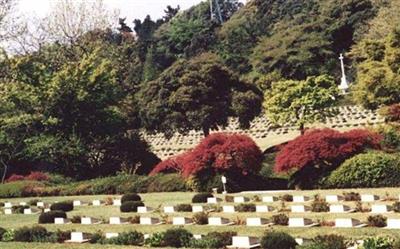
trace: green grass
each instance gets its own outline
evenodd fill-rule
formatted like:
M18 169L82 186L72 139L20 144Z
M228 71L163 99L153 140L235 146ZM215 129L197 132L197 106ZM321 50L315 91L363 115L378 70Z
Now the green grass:
M338 229L330 227L298 228L290 228L282 226L275 226L268 228L247 227L244 225L239 225L224 227L213 227L205 225L193 225L184 227L194 234L204 234L213 231L236 231L239 235L260 236L266 231L270 229L287 232L295 237L307 238L311 238L317 235L334 233L342 235L348 238L357 239L379 235L398 236L398 231L371 227L356 229ZM107 224L95 225L87 225L75 224L59 225L49 224L43 226L52 231L59 229L64 230L73 230L85 232L94 232L98 231L107 232L121 232L131 230L136 230L145 233L153 233L159 231L163 231L174 226L170 225L150 226L143 226L135 224L123 225L111 225ZM367 189L333 190L295 191L289 191L274 193L275 197L288 193L294 195L305 195L311 197L318 194L322 197L328 194L340 194L351 191L361 193L367 193L379 195L382 198L390 197L398 199L400 193L400 189L392 188L384 188L380 189ZM150 194L141 194L146 205L157 209L167 205L175 205L181 203L190 203L194 193L152 193ZM110 206L103 206L99 207L89 206L81 206L68 213L68 217L71 218L76 215L107 219L112 216L128 217L138 215L134 213L121 213L118 207ZM38 219L38 215L24 215L20 214L6 215L0 214L0 226L8 229L36 225ZM350 217L365 221L370 214L366 213L337 214L323 213L312 213L298 214L286 213L291 217L306 217L321 222L333 221L338 217ZM23 201L27 202L32 199L39 199L45 202L50 202L65 200L72 200L76 199L89 202L95 199L103 200L108 197L117 198L121 196L112 196L101 195L97 196L55 197L0 199L0 202L10 201L16 203ZM247 213L223 214L225 213L212 213L211 216L215 216L226 217L240 224L244 224L246 217L257 217L270 218L274 213L269 214ZM0 248L28 248L28 244L8 243L2 243ZM29 248L56 248L55 245L29 244ZM256 195L260 197L271 194L253 193L231 194L245 196L252 198ZM182 216L191 217L193 213L177 213L166 216L167 220L171 220L173 216ZM292 203L275 202L273 206L280 208L284 207L289 208ZM111 247L95 245L85 245L85 248L111 248ZM155 212L147 214L141 216L161 217L161 213ZM391 213L384 216L387 217L400 218L400 214L395 213ZM82 248L79 246L69 245L62 248ZM353 202L346 202L345 204L353 207L357 204ZM379 201L379 203L392 204L394 201ZM371 204L363 204L364 208L368 208ZM224 197L220 195L217 197Z

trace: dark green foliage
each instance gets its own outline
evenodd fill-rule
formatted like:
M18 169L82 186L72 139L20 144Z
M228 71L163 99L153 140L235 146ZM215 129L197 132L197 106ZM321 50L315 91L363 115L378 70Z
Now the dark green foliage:
M322 235L315 237L312 241L311 245L308 246L307 249L345 249L347 248L344 237L339 235L332 234L330 235Z
M387 218L381 215L370 215L372 216L368 216L367 221L368 221L368 225L372 227L385 227L386 225Z
M236 210L239 212L254 212L256 211L256 207L255 204L251 203L244 203L242 204L241 204L237 206L236 205Z
M97 232L91 235L91 237L89 243L94 244L98 243L103 244L106 242L106 238L105 237L101 231Z
M155 247L160 247L164 246L164 237L165 233L163 232L155 232L157 233L153 233L150 237L145 240L145 244L146 246Z
M141 197L138 194L134 193L127 193L129 194L124 194L121 199L121 203L124 203L128 201L141 201Z
M267 232L261 239L261 248L266 249L274 249L278 248L283 249L295 249L297 245L295 239L288 234L281 232Z
M71 201L66 201L62 202L54 203L50 206L50 210L54 211L57 210L63 211L66 212L72 211L74 209L73 202Z
M286 214L280 213L281 214L274 215L272 216L272 220L275 225L280 225L284 226L288 225L289 218L288 217Z
M394 249L394 247L392 247L393 240L389 237L369 237L363 241L363 249Z
M209 217L207 213L203 212L198 212L193 215L193 221L198 225L204 225L208 224L208 217Z
M143 202L139 201L129 201L122 203L122 205L120 207L120 211L123 212L137 212L137 207L141 206L145 206Z
M188 204L179 204L175 206L176 211L179 212L192 212L192 205Z
M319 198L314 200L313 201L311 205L311 211L314 212L328 212L329 210L329 204L324 200Z
M124 232L119 234L118 237L110 238L112 239L107 239L105 243L109 244L122 245L133 245L138 246L143 244L144 240L144 235L141 233L136 231L132 231L130 232Z
M400 156L393 154L387 154L383 152L369 152L367 153L358 155L345 161L339 168L333 171L327 180L330 185L339 188L349 188L392 187L400 185Z
M164 238L163 237L164 242L164 246L170 247L174 247L178 248L183 247L188 247L193 236L191 233L186 230L181 228L176 228L178 229L169 229L165 231Z
M41 213L39 217L38 223L41 224L53 224L55 218L67 218L67 216L65 212L64 211L56 210L54 211L52 211Z
M0 228L0 240L1 242L4 232L5 234L7 230L1 227Z
M15 230L14 239L14 241L21 242L39 242L46 241L46 240L50 234L46 229L46 228L39 226L35 226L33 227L23 227Z
M197 240L192 240L191 245L192 248L213 248L217 249L218 248L224 248L232 244L232 237L237 235L237 233L235 232L211 232L202 237L201 239Z
M192 203L207 203L207 198L210 198L214 196L210 193L197 193L199 194L195 194L192 199Z

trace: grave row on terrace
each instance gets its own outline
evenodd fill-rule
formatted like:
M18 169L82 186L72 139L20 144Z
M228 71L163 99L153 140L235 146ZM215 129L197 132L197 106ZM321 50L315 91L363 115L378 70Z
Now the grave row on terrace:
M270 122L265 115L261 115L252 121L249 129L245 130L240 128L238 120L234 118L229 119L229 123L227 127L221 127L216 131L211 131L211 133L217 132L221 132L245 134L251 137L263 150L265 145L272 146L277 145L268 143L268 140L276 140L276 138L280 138L277 143L282 143L292 139L294 135L298 134L298 128L290 125L279 127ZM190 131L185 136L178 133L174 134L170 139L166 139L163 134L149 134L143 133L143 137L151 146L154 153L162 159L179 154L197 145L204 136L202 132L198 131ZM345 129L366 127L381 123L384 121L382 117L378 115L377 111L366 110L358 106L334 107L338 114L332 118L328 118L324 123L317 125L320 126L336 129Z

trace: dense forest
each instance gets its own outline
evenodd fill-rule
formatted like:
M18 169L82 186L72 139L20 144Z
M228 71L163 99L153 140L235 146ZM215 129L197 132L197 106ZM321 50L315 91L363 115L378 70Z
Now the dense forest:
M307 122L313 122L325 117L314 115L315 111L338 104L333 100L341 98L337 89L341 72L338 58L340 53L345 54L348 76L352 83L350 101L373 109L400 102L400 3L396 0L251 0L244 6L236 0L219 0L222 7L221 20L215 19L207 0L185 11L170 6L166 7L164 18L155 20L150 17L130 23L120 16L118 28L114 29L109 13L103 9L87 12L85 16L77 10L83 6L75 6L76 14L70 16L71 20L64 20L60 9L50 14L48 23L43 23L41 32L17 29L9 15L13 10L13 0L0 0L0 40L12 40L13 50L3 49L0 58L0 160L3 179L12 173L25 173L34 170L48 170L81 179L115 174L120 171L147 175L159 161L141 136L141 132L163 132L168 138L175 132L186 133L192 129L202 131L207 136L210 130L227 125L229 117L237 117L242 128L246 129L254 118L264 112L280 125L294 120L302 129ZM77 20L77 15L82 15L74 29L66 24ZM288 118L275 118L278 114Z

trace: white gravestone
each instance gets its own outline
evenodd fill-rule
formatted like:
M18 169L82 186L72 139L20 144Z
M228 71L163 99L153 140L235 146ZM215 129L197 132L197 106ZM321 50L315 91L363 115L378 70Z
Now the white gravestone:
M335 227L340 228L345 228L362 227L367 225L365 224L363 224L359 221L355 219L349 218L339 218L335 219Z
M221 199L214 197L210 197L208 198L207 199L207 203L210 204L216 204L221 201L219 200Z
M198 240L202 239L202 235L200 234L194 234L193 237L194 239Z
M101 201L99 200L93 200L92 203L93 206L101 206Z
M137 208L137 212L140 213L148 213L154 211L149 207L144 206L140 206Z
M175 210L173 206L165 206L164 209L164 213L175 213Z
M315 226L318 224L314 223L313 223L311 219L303 218L289 218L289 221L288 226L291 227L308 227Z
M203 206L197 205L196 206L192 206L192 212L194 213L199 212L203 212L204 210Z
M361 201L364 202L373 202L379 200L379 197L375 195L369 194L362 194L361 197Z
M400 229L400 219L398 219L388 218L387 221L387 227L385 228L390 229Z
M389 207L386 205L372 205L371 208L371 213L380 214L388 213L389 211Z
M152 217L140 217L140 225L154 225L161 224L160 219Z
M4 210L4 214L8 215L12 214L12 209L7 208L5 209Z
M300 202L305 202L309 201L309 197L303 196L293 196L293 202L297 202L302 203Z
M74 200L73 202L73 206L81 206L81 201L77 200Z
M81 232L71 232L71 239L68 241L65 242L80 243L88 242L89 240L85 238L84 234Z
M325 198L326 202L331 203L339 202L340 201L344 199L340 196L336 195L327 195Z
M4 204L4 208L12 208L13 205L11 204L13 203L7 202L5 203Z
M54 219L54 224L58 224L59 225L68 223L67 220L68 219L57 217L55 218Z
M38 207L42 207L43 209L44 205L44 202L37 202L36 206Z
M216 217L209 217L208 220L208 225L215 226L232 225L235 223L231 222L230 221L230 220L226 218Z
M262 198L262 202L269 203L271 203L277 201L277 198L273 196L263 196Z
M233 236L232 239L232 245L227 247L230 248L255 248L260 247L260 241L259 239L255 237L237 236Z
M119 217L110 217L109 220L109 224L117 225L121 224L121 218Z
M223 212L226 213L235 213L236 211L235 212L235 207L233 206L223 206Z
M296 213L302 213L307 212L311 209L307 206L301 205L294 205L292 206L291 207L291 212Z
M51 211L50 208L46 208L45 207L44 212L50 212Z
M246 221L246 225L249 226L265 226L270 224L268 220L264 218L260 218L256 217L258 218L247 218Z
M240 196L236 196L238 197L234 197L234 203L241 203L248 202L249 200L248 198Z
M189 218L183 217L173 217L173 225L186 225L193 224L193 220Z
M144 234L144 238L145 240L150 238L152 236L149 234Z
M257 205L256 207L256 211L257 213L261 213L272 212L273 210L273 208L269 206L261 205Z
M29 208L25 209L23 211L24 214L32 214L32 210Z
M353 211L355 211L350 208L350 207L343 205L330 205L329 208L329 212L332 213L348 213Z
M105 235L106 239L109 239L114 238L119 236L119 234L117 233L106 233Z
M91 217L82 217L81 220L81 224L86 225L90 225L94 222L93 221Z
M26 206L28 204L25 202L20 202L19 205L22 206Z
M116 206L121 206L121 200L119 199L114 199L113 201L113 205Z

